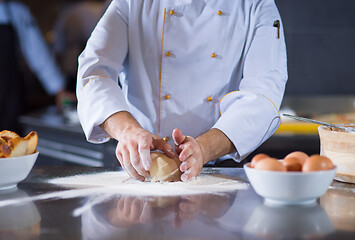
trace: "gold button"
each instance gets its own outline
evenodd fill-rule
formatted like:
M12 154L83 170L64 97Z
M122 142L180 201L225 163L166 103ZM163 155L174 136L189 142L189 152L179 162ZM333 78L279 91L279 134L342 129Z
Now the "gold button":
M216 56L216 53L212 53L211 56L212 58L216 58L217 54Z
M166 56L169 56L167 57L171 56L171 52L169 50L167 53L166 51Z
M167 100L170 99L170 95L168 94L166 95L165 96L166 101Z
M175 13L175 11L174 10L170 10L169 13L170 15L174 15Z
M208 98L207 96L207 101L209 101L209 102L213 100L213 99L210 95Z
M169 139L168 137L164 137L163 139L166 143Z
M219 15L222 15L223 14L222 11L217 11L218 16Z

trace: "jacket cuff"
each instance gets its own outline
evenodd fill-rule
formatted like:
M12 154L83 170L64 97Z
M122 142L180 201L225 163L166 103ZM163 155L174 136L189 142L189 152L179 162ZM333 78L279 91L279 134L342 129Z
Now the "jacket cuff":
M122 111L130 111L122 92L117 83L111 79L103 77L93 77L85 86L77 92L78 98L78 115L86 137L89 142L94 143L102 143L108 141L110 137L99 125L105 121L109 117L115 113Z
M246 91L237 91L226 94L221 100L219 105L221 116L213 127L220 130L229 138L236 148L236 152L229 154L234 160L240 162L270 137L278 128L281 122L279 113L277 108L270 99L260 94Z

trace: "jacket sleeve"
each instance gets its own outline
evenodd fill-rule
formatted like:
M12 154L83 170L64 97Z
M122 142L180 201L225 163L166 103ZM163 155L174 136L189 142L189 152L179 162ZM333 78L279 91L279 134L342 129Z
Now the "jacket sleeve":
M123 70L123 64L126 58L128 51L127 28L128 30L128 3L124 0L114 0L98 23L88 41L85 49L79 57L79 64L77 84L78 112L79 118L85 134L88 141L95 143L101 143L109 140L109 136L99 127L108 117L117 112L129 110L122 91L118 84L118 76Z
M232 141L236 148L236 152L230 155L234 160L240 161L257 148L275 132L281 123L281 119L278 110L281 104L287 79L287 69L286 50L282 24L279 13L273 0L265 0L253 4L250 25L250 35L247 40L243 71L243 77L240 83L239 89L227 94L221 99L219 104L221 116L213 127L219 129ZM277 19L279 22L279 29L277 26Z

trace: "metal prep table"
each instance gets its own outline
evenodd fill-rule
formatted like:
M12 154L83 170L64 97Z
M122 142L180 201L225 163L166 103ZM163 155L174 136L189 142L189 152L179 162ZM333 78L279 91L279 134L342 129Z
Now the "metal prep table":
M71 197L45 199L39 197L72 189L46 183L48 179L86 173L95 173L112 170L107 168L62 166L60 167L35 167L26 180L18 184L18 189L0 192L0 239L6 240L11 239L96 239L126 239L143 240L152 239L256 239L355 239L355 196L354 185L337 182L333 182L326 194L322 196L316 205L308 206L273 207L265 205L262 198L257 195L251 187L233 192L216 194L203 194L187 196L167 197L163 199L166 204L159 207L150 206L148 215L142 217L142 206L148 201L154 200L158 197L123 195L106 196L99 193L88 196L78 194ZM248 182L243 169L237 168L214 168L213 170L239 180ZM20 203L1 206L6 201L10 201L20 199Z

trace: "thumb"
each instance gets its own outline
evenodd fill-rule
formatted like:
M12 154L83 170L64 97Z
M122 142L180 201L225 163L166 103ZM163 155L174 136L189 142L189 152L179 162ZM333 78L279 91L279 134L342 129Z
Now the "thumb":
M179 145L182 144L185 139L185 137L182 133L180 129L176 128L175 130L174 128L172 135L175 145Z

